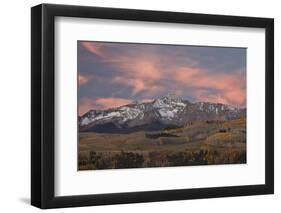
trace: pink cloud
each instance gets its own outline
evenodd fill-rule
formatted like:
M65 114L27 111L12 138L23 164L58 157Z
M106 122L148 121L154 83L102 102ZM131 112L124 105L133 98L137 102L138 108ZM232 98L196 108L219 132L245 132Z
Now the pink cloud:
M163 79L163 70L160 65L156 57L150 54L145 56L141 53L136 56L129 56L127 57L123 56L114 60L113 65L119 68L120 72L119 76L114 78L112 81L114 83L125 85L132 87L132 95L136 95L139 93L144 92L152 96L157 94L162 91L163 88L156 82Z
M118 98L111 97L109 98L100 98L96 99L95 103L98 107L99 105L101 109L105 109L110 108L117 107L131 103L132 101L128 99Z
M227 73L219 71L212 72L205 69L194 67L192 67L199 64L195 61L191 61L189 66L177 67L174 61L176 56L171 57L164 60L160 58L152 52L140 50L132 55L125 53L116 54L112 55L109 51L105 51L104 44L93 42L80 42L87 50L96 55L99 56L102 61L108 63L118 71L118 75L111 80L114 84L129 86L131 89L131 96L135 96L140 94L144 97L152 98L159 95L165 90L170 92L169 88L179 96L187 95L192 96L198 101L204 101L217 102L241 106L245 106L246 102L246 83L239 71ZM118 103L118 99L112 100L97 100L93 105L100 108L114 106ZM171 80L170 83L174 83L174 85L167 85L163 84L163 80ZM88 81L82 78L81 79L81 85L87 83ZM79 77L79 86L80 84L80 75Z
M80 115L82 115L87 112L91 109L93 109L95 105L94 100L89 98L82 98L84 99L80 100L78 108L79 114Z
M141 92L145 92L150 94L150 96L157 94L162 90L161 86L157 84L157 80L160 80L162 78L163 72L160 67L157 56L150 53L144 52L140 52L136 55L125 55L127 54L115 55L113 56L106 52L101 43L90 42L81 42L82 46L92 53L100 57L103 61L108 63L112 65L113 67L117 67L120 72L119 77L115 77L112 81L114 83L125 85L132 87L132 95L136 95Z
M88 98L84 98L80 101L79 106L79 114L82 115L92 109L107 109L121 106L126 105L132 102L132 100L128 99L120 98L110 97L108 98L100 98L94 99Z
M88 97L82 99L79 104L79 115L82 115L92 109L107 109L115 107L117 107L129 104L133 102L131 99L117 98L112 97L108 98L101 98L93 99ZM142 103L149 102L153 101L153 99L141 99L143 100L138 100Z
M226 74L221 72L207 72L207 70L197 68L183 67L178 69L175 73L175 80L180 83L184 86L195 89L192 95L199 101L205 101L225 103L227 104L243 106L246 104L246 95L245 80L241 79L241 74L239 74L239 71L231 73ZM217 92L209 92L214 90Z
M79 74L78 77L79 86L81 86L87 84L89 82L90 78L89 76L84 76L86 75Z
M103 57L103 55L102 44L100 43L93 42L81 41L81 45L85 48L90 52L96 55Z
M157 60L150 57L145 57L139 56L135 58L131 58L131 60L119 61L119 66L131 77L149 80L157 80L161 78L161 74Z
M132 92L134 95L140 92L145 90L146 89L145 82L141 79L127 78L123 76L122 77L120 76L116 76L118 77L114 77L112 80L113 83L121 84L123 85L127 85L133 88L133 92Z

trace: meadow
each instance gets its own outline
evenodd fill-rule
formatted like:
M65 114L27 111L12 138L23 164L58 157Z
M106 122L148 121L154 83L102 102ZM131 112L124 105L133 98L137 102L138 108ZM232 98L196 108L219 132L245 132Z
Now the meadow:
M168 128L161 131L148 132L142 131L126 134L111 134L88 132L79 133L78 160L78 170L85 170L135 168L158 167L178 166L201 165L228 164L239 164L246 163L246 118L244 117L239 119L223 121L219 120L211 120L191 122L185 126L174 128Z

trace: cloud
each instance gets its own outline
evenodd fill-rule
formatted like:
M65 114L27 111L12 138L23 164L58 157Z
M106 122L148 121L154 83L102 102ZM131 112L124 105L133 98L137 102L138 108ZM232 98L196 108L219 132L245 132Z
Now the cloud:
M180 67L175 73L175 80L179 83L187 88L192 88L193 94L191 94L196 100L200 101L204 101L217 102L234 105L245 106L246 102L246 83L244 78L243 78L240 70L231 73L217 72L209 72L205 69L186 67Z
M145 90L146 89L145 84L143 80L139 79L126 78L125 76L117 76L112 79L112 82L115 83L129 86L133 88L133 92L131 93L136 94L140 92Z
M118 67L119 75L113 78L112 82L115 83L128 86L132 88L132 95L136 95L140 93L145 93L149 96L155 95L162 91L163 88L159 82L163 77L164 74L160 64L155 56L151 55L143 55L140 52L139 55L133 56L124 57L124 56L114 60L113 66Z
M119 61L119 65L125 72L129 77L142 79L151 81L152 80L158 80L162 77L162 73L160 72L159 65L156 59L149 57L138 56L134 58L127 58L127 60L123 61Z
M79 115L82 115L91 109L93 109L95 105L94 100L94 99L87 97L82 98L79 102L79 108L78 106Z
M82 115L92 109L107 109L121 106L126 105L132 102L132 100L128 99L111 97L105 98L98 98L94 99L89 97L85 97L81 99L79 103L79 114Z
M98 56L102 62L107 64L114 68L118 72L117 76L113 77L112 82L116 84L128 86L132 88L131 95L136 95L143 92L148 93L152 96L158 94L162 89L157 81L161 79L163 75L163 69L162 69L157 55L156 55L151 52L140 49L131 53L124 51L124 49L116 48L116 44L108 44L104 45L103 43L82 41L80 44L90 52ZM115 51L107 51L110 49Z
M105 87L122 88L122 91L126 90L126 95L132 99L142 99L147 98L151 99L169 92L173 92L182 97L190 97L196 101L204 101L217 102L240 106L246 106L246 87L245 70L236 70L228 65L229 61L222 62L218 57L225 52L222 48L210 51L210 46L207 51L201 47L200 51L194 47L183 48L175 47L163 48L163 46L152 45L147 46L128 44L93 42L80 42L83 47L91 54L98 56L99 66L103 67L106 77L102 76L95 76L107 83ZM107 90L100 91L99 97L103 96L107 98L101 98L93 97L94 101L91 101L93 107L102 109L121 104L128 103L128 99L116 98L109 97L116 95L109 94L105 94ZM84 76L79 77L79 85L86 85L90 80ZM210 56L213 56L215 60L209 61ZM197 54L192 51L189 50L197 50ZM238 59L234 60L238 62L242 56ZM229 56L229 53L224 54Z
M95 104L101 108L99 109L106 109L110 108L117 107L128 104L132 102L133 101L129 99L119 98L110 97L108 98L100 98L96 99Z
M111 97L105 98L101 98L93 99L89 97L85 97L81 99L79 105L79 115L82 115L92 109L107 109L111 108L118 107L129 104L133 102L134 101L130 99ZM154 100L152 99L140 99L142 100L137 100L142 103L146 102L150 102Z
M103 57L103 49L102 51L103 45L100 43L93 42L81 41L80 44L86 49L90 52L98 56Z
M80 86L84 85L88 83L90 79L90 77L85 75L79 74L78 77L79 86Z

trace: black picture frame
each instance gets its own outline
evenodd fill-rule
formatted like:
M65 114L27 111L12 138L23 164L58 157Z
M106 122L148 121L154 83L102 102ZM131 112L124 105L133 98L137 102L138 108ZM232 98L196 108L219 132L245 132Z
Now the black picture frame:
M31 115L31 204L37 207L45 209L50 208L70 207L114 204L147 202L177 200L187 199L210 198L267 194L274 194L274 20L269 18L264 18L233 16L215 15L157 11L122 9L95 7L42 4L31 8ZM153 191L121 193L65 196L56 197L54 194L55 184L54 157L55 109L54 60L54 21L57 16L70 17L93 18L138 21L191 24L229 26L260 28L264 28L266 33L265 66L266 103L265 168L265 184L257 185L235 186L215 187L211 188L185 189Z

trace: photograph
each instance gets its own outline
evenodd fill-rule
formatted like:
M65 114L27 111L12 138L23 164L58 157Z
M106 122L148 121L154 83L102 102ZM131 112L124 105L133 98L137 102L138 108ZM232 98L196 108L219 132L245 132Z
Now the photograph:
M159 167L231 164L246 164L246 59L246 48L155 44L104 42L88 41L78 41L77 47L78 95L78 170L90 170Z

